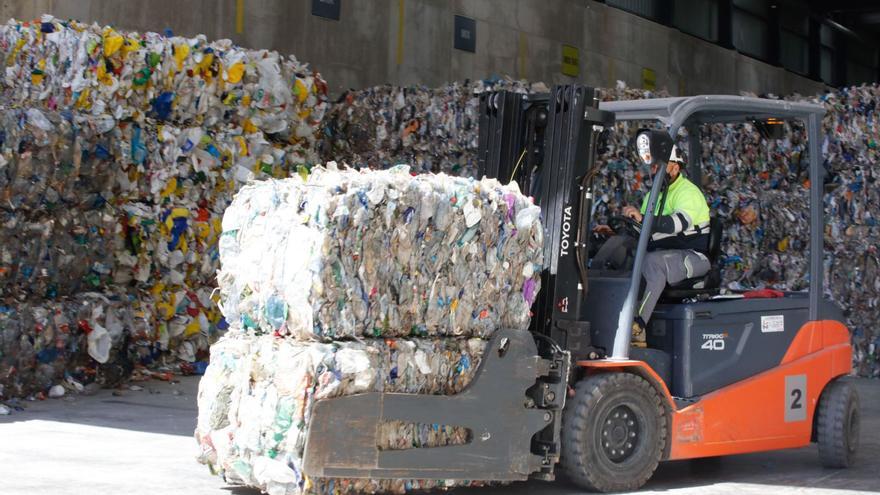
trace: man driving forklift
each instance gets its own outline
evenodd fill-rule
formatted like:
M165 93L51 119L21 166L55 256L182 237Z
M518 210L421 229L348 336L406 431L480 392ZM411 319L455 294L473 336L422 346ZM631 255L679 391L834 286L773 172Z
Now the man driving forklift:
M655 210L655 225L644 264L643 275L645 282L644 290L632 328L632 342L635 347L646 347L646 325L667 283L671 285L690 278L701 277L711 269L708 254L710 211L702 191L684 176L685 161L677 146L673 146L667 165L662 194ZM627 268L627 262L631 260L638 239L624 232L614 236L615 231L607 225L600 225L593 228L596 233L609 236L592 261L592 268L620 270ZM646 211L648 199L646 195L640 210L628 205L623 208L623 217L631 226L634 233L640 230L643 215ZM659 165L653 164L651 170L651 176L656 175Z

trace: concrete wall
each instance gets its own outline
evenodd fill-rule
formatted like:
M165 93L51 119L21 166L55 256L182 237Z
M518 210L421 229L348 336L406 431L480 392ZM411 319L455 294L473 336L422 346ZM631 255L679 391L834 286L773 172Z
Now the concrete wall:
M335 95L347 88L359 88L383 83L439 85L448 81L504 75L551 83L580 81L593 86L613 86L618 79L633 87L642 87L642 69L654 70L658 89L665 87L674 95L705 93L818 93L824 85L617 9L589 0L343 0L340 22L312 16L310 0L5 0L0 3L0 18L32 19L45 12L61 17L116 25L125 29L162 31L166 27L181 35L205 34L210 38L229 38L244 46L275 49L307 61L323 74ZM475 18L477 26L476 53L452 49L454 14ZM561 74L561 44L573 45L580 49L580 77L574 78ZM236 15L238 5L243 5L243 31L237 32Z

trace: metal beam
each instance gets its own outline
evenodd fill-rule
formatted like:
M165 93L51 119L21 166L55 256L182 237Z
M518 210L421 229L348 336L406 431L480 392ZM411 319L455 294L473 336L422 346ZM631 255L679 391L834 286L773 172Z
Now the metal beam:
M818 114L811 114L807 120L808 132L808 142L810 161L810 286L809 294L810 300L810 320L818 320L819 303L823 296L824 286L823 280L824 260L823 252L824 232L824 203L823 199L824 183L824 171L819 144L822 116Z
M847 71L848 57L848 49L847 51L848 39L844 32L836 30L833 35L835 39L835 45L832 60L832 84L837 87L844 86L848 83Z
M767 44L766 48L767 62L775 66L781 66L781 37L780 8L774 4L769 10L769 15L767 20L768 30Z
M719 0L718 5L717 29L718 35L718 45L730 49L734 49L733 40L733 31L732 27L733 9L733 5L732 0Z
M821 25L821 21L811 16L809 20L808 43L808 76L815 80L822 80L821 73L821 39L820 35Z

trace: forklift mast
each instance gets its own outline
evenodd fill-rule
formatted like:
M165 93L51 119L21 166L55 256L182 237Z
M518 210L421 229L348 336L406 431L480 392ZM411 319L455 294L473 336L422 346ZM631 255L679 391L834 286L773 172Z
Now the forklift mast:
M542 287L533 307L532 331L550 338L569 351L574 359L587 357L595 351L590 344L590 326L582 307L588 291L587 264L593 195L593 179L596 173L598 144L604 130L613 126L615 114L598 109L599 99L598 90L578 85L554 86L550 94L522 94L503 91L481 94L478 175L497 179L503 183L516 180L524 194L530 195L541 208L544 239Z

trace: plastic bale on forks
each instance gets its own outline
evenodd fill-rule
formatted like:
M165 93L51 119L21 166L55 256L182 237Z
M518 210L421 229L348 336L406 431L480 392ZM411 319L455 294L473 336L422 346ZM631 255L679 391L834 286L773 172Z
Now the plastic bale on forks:
M323 343L298 341L269 335L257 335L233 328L211 348L211 364L200 384L198 425L195 433L202 452L200 460L223 474L227 481L258 487L268 493L289 495L304 493L400 493L413 489L430 489L465 484L434 480L311 479L302 474L303 449L312 405L316 400L368 392L393 392L435 394L453 394L461 391L471 380L482 356L485 341L477 338L428 340L407 338ZM468 439L468 430L450 425L421 424L390 422L380 424L379 447L383 451L462 444Z
M531 303L537 293L542 260L540 210L512 184L431 174L413 175L405 165L382 171L341 169L332 163L312 169L307 177L252 182L241 190L224 214L220 250L220 305L232 328L211 350L211 362L200 386L197 438L202 449L202 461L221 471L227 479L278 494L396 492L474 484L467 481L310 478L305 475L304 447L317 400L373 392L394 392L447 395L462 392L475 376L489 338L499 329L527 330ZM467 427L387 421L379 425L377 449L388 451L462 444L470 440Z
M305 181L300 178L252 183L241 190L224 215L220 247L221 269L218 275L221 306L227 321L254 332L289 335L302 339L333 339L359 337L444 336L476 336L487 338L498 328L527 329L531 304L539 289L542 237L537 206L520 194L516 185L503 186L495 180L477 180L438 175L411 175L404 165L385 171L337 169L332 162L327 168L315 168Z

